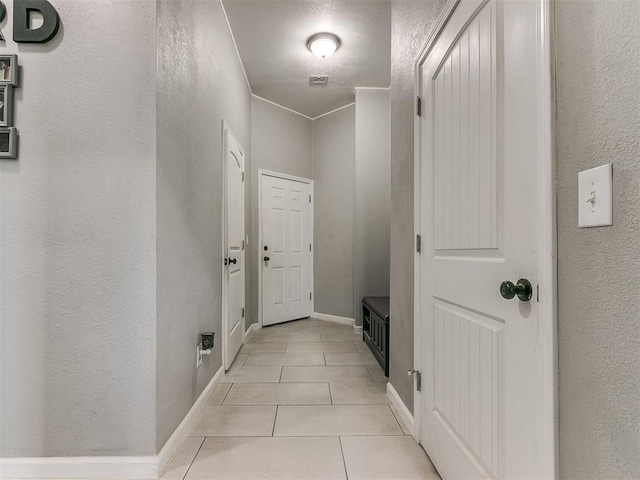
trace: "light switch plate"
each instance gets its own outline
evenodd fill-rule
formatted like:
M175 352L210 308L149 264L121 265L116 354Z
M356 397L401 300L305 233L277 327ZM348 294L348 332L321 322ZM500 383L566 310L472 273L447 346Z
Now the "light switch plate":
M588 170L579 173L579 187L578 191L579 199L579 214L578 225L582 228L589 227L608 226L612 225L612 219L613 215L612 206L612 164L608 164Z

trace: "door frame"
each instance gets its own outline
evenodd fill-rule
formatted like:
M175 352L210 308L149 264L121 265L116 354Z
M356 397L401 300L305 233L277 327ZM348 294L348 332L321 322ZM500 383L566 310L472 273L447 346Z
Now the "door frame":
M228 170L227 165L228 141L229 135L234 138L244 158L244 162L245 180L246 178L246 154L240 142L227 123L223 118L221 127L222 137L222 204L222 240L221 244L222 252L221 270L222 288L222 365L226 372L230 367L233 360L228 358L229 354L228 325L229 321L228 314L228 288L227 269L223 262L226 257L228 248L227 241L228 220L227 215L227 206L228 202L227 193L227 176ZM247 272L246 265L246 246L243 252L243 264L244 276L242 289L243 305L246 313L246 276ZM244 232L244 237L246 240L246 180L243 184L243 197L245 201L244 209L245 213ZM243 345L246 335L246 315L241 319L242 325Z
M537 122L541 134L538 142L539 162L539 189L540 193L538 215L534 220L541 226L537 240L539 252L538 270L539 290L539 319L541 326L541 339L544 352L545 395L544 456L545 469L554 478L558 478L559 470L558 386L557 309L557 237L555 176L556 166L554 132L554 119L553 63L552 40L554 20L552 0L534 0L537 4L537 93L544 101ZM415 98L420 97L422 89L422 65L461 0L448 0L436 24L414 60ZM414 236L421 235L421 141L419 116L415 115L414 121ZM419 320L421 316L420 296L421 288L420 253L414 248L414 369L421 371L421 326ZM414 420L412 434L416 441L420 442L420 428L422 399L414 384Z
M312 249L310 253L310 290L314 294L314 254L315 252L313 248L314 240L314 180L301 177L280 173L264 169L258 169L258 210L257 214L258 218L258 241L256 249L257 253L258 271L258 322L259 328L263 328L263 267L263 263L260 259L262 256L262 233L263 229L262 222L262 180L264 176L268 176L298 182L310 185L311 204L310 211L310 240L312 245ZM312 295L311 302L311 312L315 312L315 295Z

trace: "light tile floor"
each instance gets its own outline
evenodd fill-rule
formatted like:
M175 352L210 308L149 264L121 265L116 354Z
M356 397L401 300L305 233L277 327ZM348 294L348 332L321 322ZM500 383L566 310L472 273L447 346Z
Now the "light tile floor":
M423 450L413 440L386 396L386 377L363 341L349 327L314 319L306 319L265 328L248 338L230 369L207 400L206 409L167 467L161 480L301 480L312 479L335 480L412 480L440 478Z

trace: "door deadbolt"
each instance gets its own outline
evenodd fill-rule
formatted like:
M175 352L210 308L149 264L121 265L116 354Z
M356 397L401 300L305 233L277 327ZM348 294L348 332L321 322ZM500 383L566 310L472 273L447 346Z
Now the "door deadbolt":
M508 300L512 299L516 296L518 296L519 300L523 302L527 302L531 299L533 290L530 282L526 279L519 279L516 284L509 281L505 281L501 283L500 288L500 293L502 297Z

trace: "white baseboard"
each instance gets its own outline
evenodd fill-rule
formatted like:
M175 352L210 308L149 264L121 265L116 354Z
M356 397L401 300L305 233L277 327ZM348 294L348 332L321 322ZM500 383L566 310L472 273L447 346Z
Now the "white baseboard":
M355 326L354 324L353 329L355 334L357 334L362 335L363 331L363 327L361 326Z
M63 457L41 458L6 458L0 459L0 478L5 479L106 479L113 480L132 479L149 480L158 478L157 459L155 455L145 457Z
M210 394L219 383L224 373L224 368L221 366L210 381L183 420L165 444L157 456L158 468L157 467L158 476L161 476L170 460L199 418L206 406L207 400Z
M169 462L180 445L199 418L205 407L208 396L219 383L225 370L221 366L178 427L167 441L157 456L135 457L63 457L41 458L0 458L0 478L4 480L9 479L77 479L90 480L94 479L113 480L135 479L140 480L154 480L160 477Z
M390 400L393 406L394 406L406 428L408 428L414 437L416 437L415 432L415 424L413 416L400 397L395 389L390 382L387 385L387 396Z
M312 318L345 325L351 326L355 326L355 320L352 318L338 316L327 314L314 312L312 315Z
M245 333L245 337L250 335L253 334L257 334L258 332L262 327L256 322L256 323L251 324Z

